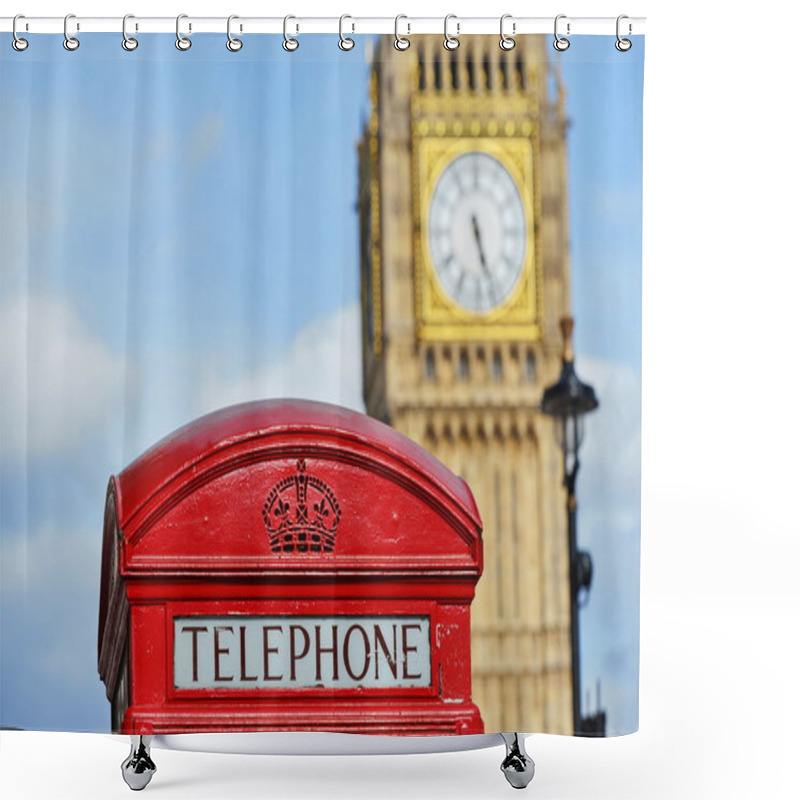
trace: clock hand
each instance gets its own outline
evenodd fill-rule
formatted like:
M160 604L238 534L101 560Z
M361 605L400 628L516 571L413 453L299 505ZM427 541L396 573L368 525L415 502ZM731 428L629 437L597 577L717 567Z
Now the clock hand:
M491 300L494 303L496 299L493 277L490 272L487 265L483 249L482 242L476 216L473 214L471 217L472 226L478 248L479 257L482 269L487 279L487 286Z
M478 249L481 266L484 273L489 277L491 277L487 266L481 238L476 216L473 214L471 217L472 226Z

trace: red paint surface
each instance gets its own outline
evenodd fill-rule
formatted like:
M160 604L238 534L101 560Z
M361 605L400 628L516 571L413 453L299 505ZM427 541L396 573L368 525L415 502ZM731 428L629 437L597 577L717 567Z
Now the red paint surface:
M131 679L122 730L137 733L151 726L156 733L231 730L318 730L397 734L482 733L479 711L471 701L469 608L482 567L481 522L469 487L419 446L374 419L337 407L302 401L269 401L232 407L201 418L161 441L110 481L104 538L98 667L112 698L122 664L128 658ZM176 690L172 684L173 617L191 614L416 614L421 610L431 618L432 686L385 689ZM287 486L301 473L327 485L338 503L339 518L333 552L273 552L263 512L270 491L283 480Z

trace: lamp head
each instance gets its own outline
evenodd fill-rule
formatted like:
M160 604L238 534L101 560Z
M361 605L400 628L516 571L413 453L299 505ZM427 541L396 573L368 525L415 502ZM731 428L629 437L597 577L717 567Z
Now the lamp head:
M599 404L593 388L579 379L574 369L574 355L572 345L572 335L574 327L574 321L572 317L566 316L561 319L561 328L563 339L563 360L561 373L557 382L545 390L541 405L542 412L556 418L563 419L583 415L597 408Z
M556 435L566 458L576 456L582 440L583 432L583 418L585 414L597 408L599 404L593 387L581 381L575 371L572 344L572 337L574 322L570 316L561 319L561 328L564 344L561 373L556 383L545 389L540 407L541 411L554 419L556 423Z

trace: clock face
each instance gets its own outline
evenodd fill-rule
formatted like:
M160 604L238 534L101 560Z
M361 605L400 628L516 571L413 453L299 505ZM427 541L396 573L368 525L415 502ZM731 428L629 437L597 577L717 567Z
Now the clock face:
M428 239L434 267L441 286L447 295L465 309L478 313L485 313L500 305L510 296L522 273L526 242L526 223L523 203L516 184L506 168L499 160L483 152L473 151L457 156L447 165L436 183L431 199L428 220Z

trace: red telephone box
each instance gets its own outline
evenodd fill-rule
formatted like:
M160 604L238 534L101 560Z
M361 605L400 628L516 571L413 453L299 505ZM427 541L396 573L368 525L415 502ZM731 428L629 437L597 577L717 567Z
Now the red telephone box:
M469 487L419 446L375 419L334 406L303 401L263 401L223 409L187 425L157 444L110 481L106 500L99 626L99 671L112 706L112 729L139 735L188 732L313 730L373 734L463 734L484 732L479 710L471 699L470 650L470 606L482 567L481 521Z

